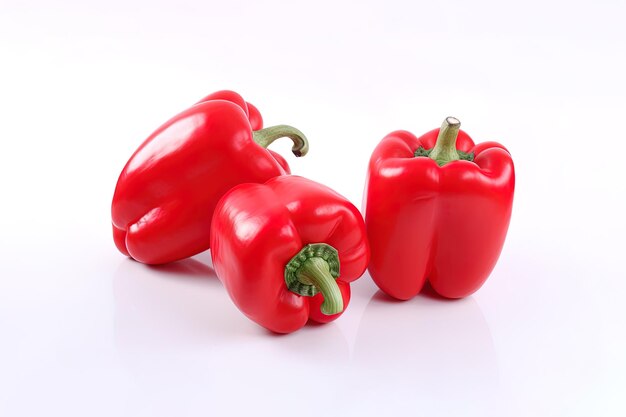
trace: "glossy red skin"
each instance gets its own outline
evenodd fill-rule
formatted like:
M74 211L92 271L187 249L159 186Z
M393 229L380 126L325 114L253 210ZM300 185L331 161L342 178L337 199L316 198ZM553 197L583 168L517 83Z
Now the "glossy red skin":
M324 297L320 293L313 297L302 296L288 290L284 277L284 266L308 243L326 243L337 249L340 261L340 275L337 281L343 296L344 312L348 305L350 297L350 283L363 275L369 260L369 251L364 222L358 209L345 198L325 186L301 177L293 176L274 177L264 184L243 184L234 188L221 199L215 211L211 231L211 249L215 271L225 286L232 300L247 317L269 330L279 333L290 333L303 327L309 319L323 323L330 322L342 314L325 315L319 310Z
M499 257L506 235L511 215L515 180L513 162L509 153L502 145L494 142L475 144L465 132L460 130L457 141L457 150L475 153L475 161L454 161L440 167L431 158L413 156L419 145L430 150L435 144L439 129L435 129L419 138L406 131L396 131L385 137L376 148L370 160L364 200L366 225L371 247L370 275L381 290L393 297L403 300L410 299L419 293L427 280L438 294L448 298L459 298L467 296L478 290L489 276Z
M218 99L230 101L240 106L244 111L248 117L252 129L254 132L263 128L263 120L259 110L252 103L246 102L243 99L238 93L227 90L223 90L221 91L215 92L205 97L196 103L197 104ZM280 154L268 149L269 153L276 159L287 174L291 173L290 168L287 162Z
M233 186L247 182L264 182L270 178L289 173L289 168L284 159L256 144L252 138L252 131L262 128L262 119L258 110L232 91L220 91L210 95L168 121L153 133L134 153L119 176L112 203L113 240L120 251L138 261L149 264L159 264L180 260L210 248L210 227L213 210L219 199Z

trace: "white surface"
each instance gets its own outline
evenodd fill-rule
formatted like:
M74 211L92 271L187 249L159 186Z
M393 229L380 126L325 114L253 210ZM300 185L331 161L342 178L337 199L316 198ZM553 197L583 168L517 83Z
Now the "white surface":
M0 5L0 182L0 414L4 416L204 416L238 412L256 415L365 415L626 416L626 360L624 244L626 200L624 150L626 9L623 2L352 2L89 2L28 2L5 0ZM305 132L311 141L311 153L300 160L287 156L294 172L330 185L360 206L366 163L375 145L387 132L404 127L418 134L439 126L445 116L455 115L476 141L497 140L505 144L515 157L518 182L512 222L501 260L484 287L466 300L447 302L423 296L404 303L384 301L367 274L354 285L351 306L342 318L327 326L308 326L295 334L279 337L264 331L239 313L212 272L209 253L163 268L150 268L127 260L115 250L109 231L109 205L117 175L136 146L163 121L211 91L234 88L259 107L267 124L290 123ZM289 156L287 140L272 147Z

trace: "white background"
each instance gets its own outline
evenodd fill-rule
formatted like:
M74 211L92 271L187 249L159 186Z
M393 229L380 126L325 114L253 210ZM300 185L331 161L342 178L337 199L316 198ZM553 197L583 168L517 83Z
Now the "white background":
M235 413L255 415L365 415L626 416L625 223L626 6L623 1L434 2L234 1L109 1L105 2L0 0L0 414L4 416L201 416ZM124 259L114 248L110 231L110 202L118 174L134 149L162 122L212 91L234 88L260 108L267 126L286 122L306 132L312 146L309 155L296 161L286 140L271 146L289 159L293 172L332 186L360 207L367 160L378 141L391 130L407 129L419 134L439 126L445 116L455 115L475 141L495 140L507 145L516 162L517 185L512 222L500 261L482 290L462 301L444 301L423 295L407 302L392 302L380 294L367 273L354 285L352 303L340 320L325 326L309 326L288 336L272 335L239 314L210 268L210 253L158 269Z

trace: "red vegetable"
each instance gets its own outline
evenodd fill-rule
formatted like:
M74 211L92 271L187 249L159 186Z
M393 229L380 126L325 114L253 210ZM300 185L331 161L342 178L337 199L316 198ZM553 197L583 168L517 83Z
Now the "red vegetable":
M289 167L283 158L265 148L275 139L286 136L294 140L293 153L297 156L304 156L308 150L308 144L303 134L295 128L283 125L262 129L262 118L257 109L232 91L221 91L212 94L170 120L154 132L133 154L120 175L112 202L112 218L114 241L121 252L141 262L152 264L166 263L191 256L209 248L211 218L217 201L233 186L246 182L264 182L273 177L289 173Z
M435 291L444 297L453 298L465 297L480 288L495 266L505 239L511 215L514 189L514 166L510 154L503 146L493 142L487 142L476 145L466 133L459 130L460 122L453 118L447 118L442 126L418 138L406 131L396 131L385 137L374 151L370 161L365 199L366 223L372 254L369 271L376 284L387 294L399 299L408 299L418 294L427 280Z
M264 184L243 184L234 188L220 200L214 214L211 230L211 247L214 268L235 304L247 317L270 330L280 333L290 333L300 328L310 319L323 323L334 320L343 312L349 301L350 291L349 283L361 276L367 267L369 252L364 223L358 209L342 196L322 185L301 177L283 176L272 178Z

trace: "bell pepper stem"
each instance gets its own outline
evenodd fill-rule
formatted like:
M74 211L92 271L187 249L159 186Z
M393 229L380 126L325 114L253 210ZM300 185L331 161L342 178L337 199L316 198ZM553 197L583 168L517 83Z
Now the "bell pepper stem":
M328 315L339 314L344 308L342 295L336 280L340 274L340 263L337 249L325 243L312 243L305 246L286 264L284 273L286 286L289 290L302 296L314 296L320 292L323 294L324 300L320 308L322 313Z
M309 147L308 141L304 134L299 130L293 127L286 125L278 125L269 127L253 132L253 138L256 143L265 148L267 148L271 143L280 138L287 137L291 139L294 143L292 149L293 154L298 157L306 155L308 153Z
M461 123L459 120L453 117L447 117L443 122L440 129L435 146L430 152L428 156L432 159L436 161L439 166L442 166L452 161L459 160L460 158L458 151L456 149L456 142Z
M296 275L299 280L304 284L314 285L322 294L324 298L321 308L321 312L326 315L331 315L339 313L343 311L343 301L341 292L334 277L330 274L329 265L325 260L319 257L313 257L306 260L299 269Z

